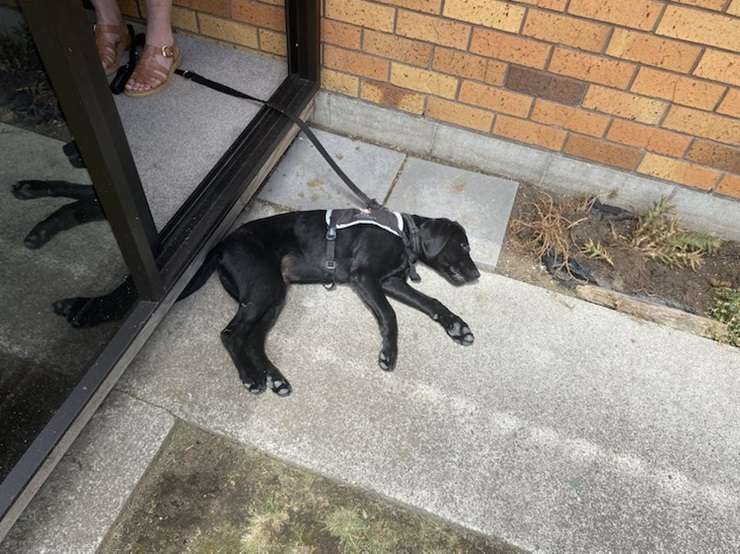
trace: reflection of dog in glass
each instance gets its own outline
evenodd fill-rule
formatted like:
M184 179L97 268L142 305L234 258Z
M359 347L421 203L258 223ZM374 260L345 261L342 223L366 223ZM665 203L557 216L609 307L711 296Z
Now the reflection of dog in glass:
M34 199L46 197L64 197L76 200L61 207L33 227L24 240L25 245L32 249L38 249L60 232L85 223L106 219L93 189L92 185L77 184L64 181L21 180L12 187L12 192L16 198L23 200Z
M64 181L22 180L12 186L12 192L17 199L26 200L48 197L61 197L70 198L74 200L58 209L34 226L24 239L24 244L31 249L39 249L60 232L86 223L105 220L105 216L92 186ZM109 294L98 297L74 297L57 301L52 304L53 311L64 318L74 327L89 327L108 321L121 319L136 301L136 291L131 278L127 277L123 283Z
M265 354L265 340L284 304L288 283L348 283L374 314L379 323L382 341L378 362L382 370L394 370L397 358L397 323L395 313L387 299L387 295L423 312L439 323L453 340L462 345L472 345L474 338L467 324L437 300L422 294L406 283L410 272L404 241L375 225L364 224L349 226L336 233L332 257L335 265L330 272L327 265L327 224L325 211L308 211L283 214L247 223L234 231L208 254L205 261L179 298L184 298L199 289L216 269L226 291L239 302L238 312L221 334L222 341L234 361L243 384L253 393L261 393L268 387L281 396L291 392L290 384ZM468 239L462 225L449 220L406 216L418 232L414 254L420 261L434 269L454 285L461 285L476 280L480 275L470 256ZM400 232L408 233L408 226Z

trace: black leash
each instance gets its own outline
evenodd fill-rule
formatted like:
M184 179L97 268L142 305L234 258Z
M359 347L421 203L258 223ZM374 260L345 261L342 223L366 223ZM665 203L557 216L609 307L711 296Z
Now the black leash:
M175 73L187 79L221 93L263 104L287 117L301 129L317 149L331 167L357 197L361 199L367 208L373 210L382 208L381 204L376 200L367 196L342 170L323 146L307 124L297 116L270 102L239 91L221 83L209 79L195 72L188 70L176 69Z
M388 210L376 200L366 195L344 172L326 150L307 123L297 116L266 100L258 98L207 78L193 71L177 68L175 73L187 79L221 93L234 97L244 99L264 105L287 117L300 128L335 172L356 196L361 199L367 209L372 210ZM411 215L402 214L403 220L409 232L409 236L402 232L401 237L406 254L408 270L408 274L412 281L421 281L414 265L418 258L421 248L417 227ZM327 242L326 269L330 276L329 282L324 285L330 291L335 285L335 277L336 263L334 256L336 241L336 229L329 225L326 237Z

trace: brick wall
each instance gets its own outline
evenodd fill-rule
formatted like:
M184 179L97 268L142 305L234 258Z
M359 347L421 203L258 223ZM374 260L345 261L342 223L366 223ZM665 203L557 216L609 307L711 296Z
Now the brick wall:
M185 31L197 33L241 46L280 56L286 56L284 0L173 0L172 18L174 27ZM146 0L117 0L124 14L132 17L141 18L146 16Z
M378 104L506 139L705 190L740 198L740 0L511 0L322 0L323 88ZM175 25L278 55L285 52L281 0L175 0ZM138 9L134 0L124 0L131 10Z

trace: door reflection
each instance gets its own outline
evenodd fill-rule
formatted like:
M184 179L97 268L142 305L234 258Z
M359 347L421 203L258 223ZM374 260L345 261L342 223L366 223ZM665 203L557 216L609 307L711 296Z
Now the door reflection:
M91 297L108 292L123 281L127 272L109 225L105 220L87 172L76 150L53 91L46 77L21 14L13 9L0 8L0 185L0 417L0 481L4 478L80 379L89 364L108 342L120 323L106 323L90 329L74 328L64 317L71 304L59 301L71 297Z

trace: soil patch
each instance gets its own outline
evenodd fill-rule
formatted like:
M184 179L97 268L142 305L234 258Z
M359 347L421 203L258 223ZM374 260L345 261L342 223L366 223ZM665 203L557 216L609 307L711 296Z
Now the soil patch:
M179 421L158 457L149 469L99 551L105 553L193 552L198 553L408 553L499 553L519 552L514 548L453 526L359 490L310 473Z
M540 218L536 205L547 205L551 198L554 209L564 222L563 227L569 247L568 255L572 261L586 269L596 284L605 288L700 315L709 315L719 288L740 289L740 242L722 241L717 248L697 258L693 268L689 263L669 265L652 256L633 244L633 238L640 223L638 215L616 211L610 214L594 208L589 199L560 196L531 185L521 185L516 199L499 266L500 271L512 277L552 288L555 281L543 269L543 265L535 252L535 232L525 225ZM571 280L565 285L576 284L577 280ZM609 199L601 199L607 206ZM524 226L516 224L523 221Z
M57 99L47 77L29 31L26 26L20 25L0 35L0 122L16 126L66 142L72 139L59 107Z

